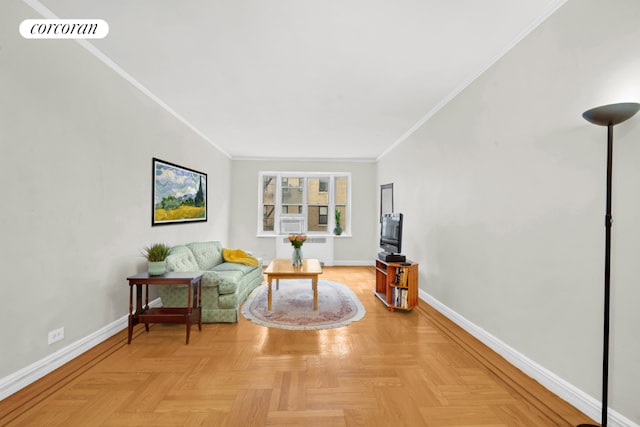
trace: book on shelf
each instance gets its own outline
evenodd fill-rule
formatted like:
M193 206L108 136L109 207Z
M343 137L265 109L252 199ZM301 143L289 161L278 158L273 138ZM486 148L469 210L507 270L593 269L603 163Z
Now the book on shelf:
M404 308L408 308L408 289L396 287L392 287L392 304L397 307Z
M401 277L401 286L406 287L407 287L407 270L405 269L403 269L403 273Z
M407 285L407 273L406 269L402 268L399 268L396 270L395 283L397 286L406 287Z

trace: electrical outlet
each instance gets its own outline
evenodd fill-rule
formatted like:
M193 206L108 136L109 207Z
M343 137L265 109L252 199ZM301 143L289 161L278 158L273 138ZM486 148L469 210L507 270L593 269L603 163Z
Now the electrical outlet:
M48 343L49 345L58 341L62 340L64 337L64 327L62 327L57 329L53 330L48 333Z

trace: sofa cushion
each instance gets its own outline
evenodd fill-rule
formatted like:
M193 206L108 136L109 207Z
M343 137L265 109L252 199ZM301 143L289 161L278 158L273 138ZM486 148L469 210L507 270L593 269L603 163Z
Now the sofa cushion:
M239 271L244 275L259 267L250 266L242 264L227 262L225 262L212 268L211 270L216 272L231 271Z
M168 271L187 272L201 271L191 251L185 246L181 245L172 247L170 255L167 257L166 262Z
M198 270L210 270L215 266L223 262L222 253L222 244L218 241L211 241L209 242L195 242L187 244L186 247L190 249L199 267Z

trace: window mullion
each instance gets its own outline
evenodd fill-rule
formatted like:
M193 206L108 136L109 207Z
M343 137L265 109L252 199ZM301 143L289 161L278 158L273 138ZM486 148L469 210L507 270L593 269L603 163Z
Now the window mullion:
M274 227L274 231L276 235L280 235L280 219L282 208L282 198L281 193L282 189L281 184L281 175L276 173L275 177L276 181L275 188L274 203L275 213L274 220L275 222Z
M304 233L308 233L308 202L307 198L308 196L307 181L308 177L305 175L301 178L303 178L303 187L302 208L302 212L304 220L303 229Z
M335 227L335 176L331 175L330 177L329 190L329 204L328 233L331 235Z

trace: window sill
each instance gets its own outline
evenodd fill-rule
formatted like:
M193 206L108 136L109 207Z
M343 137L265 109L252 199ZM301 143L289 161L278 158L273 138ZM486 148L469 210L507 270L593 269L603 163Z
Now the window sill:
M307 234L308 237L325 237L344 238L348 238L352 237L352 235L348 233L342 233L341 235L327 234ZM270 234L264 233L258 233L255 237L262 238L286 237L290 234L280 234L268 233Z

